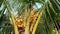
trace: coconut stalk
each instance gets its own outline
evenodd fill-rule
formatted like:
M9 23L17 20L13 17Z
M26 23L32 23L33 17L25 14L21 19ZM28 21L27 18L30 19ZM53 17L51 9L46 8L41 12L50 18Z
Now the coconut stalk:
M26 34L29 34L30 30L29 32L29 28L31 24L30 22L32 21L31 18L32 20L31 16L32 18L34 14L34 11L32 9L27 20L26 28L27 32Z
M45 4L43 8L42 8L37 20L32 32L32 34L35 34L37 27L39 23L40 20L41 22L41 16L42 16L45 9Z
M25 27L26 26L26 22L27 16L27 8L25 6L24 18L24 22L23 20L24 26Z
M34 18L35 11L33 10L31 10L30 17L30 25L29 23L30 27L29 28L31 29L29 29L31 32L34 22L33 24Z
M38 13L34 15L34 19L31 25L30 30L32 33L33 27L37 18L39 14L39 11Z
M14 15L11 13L12 11L8 5L7 3L6 5L6 1L5 3L10 14L11 19L13 24L14 30L14 34L19 34L18 31L18 30L15 19Z
M25 30L25 34L29 34L29 25L26 23L28 23L27 20L27 7L28 5L26 3L25 10L24 15L25 13L24 18L24 22Z
M43 12L41 12L39 16L40 18L39 20L39 17L36 23L32 32L32 34L35 34L35 32L37 28L39 21L41 18Z

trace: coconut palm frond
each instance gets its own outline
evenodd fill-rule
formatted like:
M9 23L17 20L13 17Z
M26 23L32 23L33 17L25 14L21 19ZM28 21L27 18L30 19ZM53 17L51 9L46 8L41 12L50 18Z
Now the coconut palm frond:
M10 22L8 24L10 24L9 26L11 26L11 27L7 27L8 25L5 27L5 29L2 27L0 29L1 30L1 34L57 34L58 33L59 34L60 33L60 23L59 22L60 22L60 1L59 0L0 0L0 19L1 21L0 22L5 25L5 24L7 24L7 23L2 23L2 22L5 22L5 20L3 20L3 19L6 19L6 21ZM12 29L15 31L13 33L11 33L12 32ZM7 31L4 30L9 29ZM2 7L2 4L4 7ZM8 33L6 33L8 31ZM2 19L3 16L3 19ZM9 28L12 28L12 29ZM4 17L4 16L6 16ZM5 17L7 17L5 18ZM2 8L1 7L2 7ZM7 12L7 13L6 13ZM11 23L10 23L11 22ZM1 25L2 26L2 25Z

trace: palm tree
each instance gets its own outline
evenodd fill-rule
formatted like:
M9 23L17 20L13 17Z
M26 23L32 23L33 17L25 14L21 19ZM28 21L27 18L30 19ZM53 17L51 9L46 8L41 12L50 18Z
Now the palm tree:
M59 22L60 22L60 1L59 0L1 0L0 4L2 8L2 6L4 7L2 9L0 9L0 15L1 15L0 18L1 21L0 22L3 24L1 25L0 30L1 30L1 34L59 34L60 33L60 23ZM6 27L5 27L5 24L7 24ZM4 18L6 19L5 21ZM4 25L4 27L2 27ZM6 28L4 29L4 27ZM10 29L11 27L12 29ZM7 23L4 22L7 22ZM17 13L19 13L17 14ZM6 16L4 17L4 16ZM7 13L6 12L7 12ZM6 17L6 18L5 17ZM3 18L3 19L2 19ZM8 23L9 22L9 23ZM9 27L10 26L10 27ZM6 30L7 30L7 31ZM22 30L22 31L21 31ZM12 33L13 32L13 33ZM19 33L20 32L20 33Z

